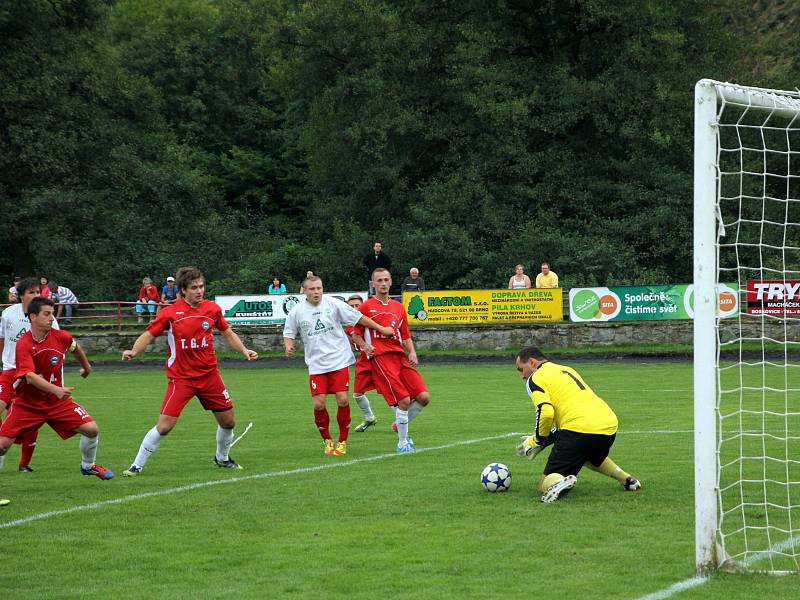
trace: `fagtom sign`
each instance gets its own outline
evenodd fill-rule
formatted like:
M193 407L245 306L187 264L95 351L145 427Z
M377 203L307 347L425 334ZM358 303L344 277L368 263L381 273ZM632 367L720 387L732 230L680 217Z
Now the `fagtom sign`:
M800 315L800 280L747 280L747 314L782 315Z

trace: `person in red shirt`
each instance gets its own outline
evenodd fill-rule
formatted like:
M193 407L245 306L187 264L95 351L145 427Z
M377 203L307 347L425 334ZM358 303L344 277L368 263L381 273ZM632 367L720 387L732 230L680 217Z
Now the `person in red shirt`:
M218 370L212 330L216 327L230 346L249 360L258 359L256 351L247 349L225 319L220 306L212 301L204 299L205 279L201 271L194 267L182 267L176 274L177 283L182 295L175 303L163 308L158 316L137 339L132 348L123 352L122 360L130 360L140 353L158 336L167 331L170 354L166 362L168 384L157 425L147 432L132 465L122 475L129 477L140 474L149 458L158 448L162 440L174 427L182 411L191 399L196 396L205 410L212 411L218 424L214 462L219 468L242 469L240 465L228 456L236 423L232 401Z
M63 379L64 360L68 351L72 352L81 366L80 377L87 378L92 369L85 353L68 332L52 328L54 317L54 301L39 297L32 300L28 307L28 315L32 328L22 336L16 344L15 399L9 409L7 418L0 426L0 455L4 455L16 438L24 431L39 428L46 423L63 439L67 439L80 432L81 470L82 475L93 475L105 480L113 478L114 473L95 462L98 444L99 428L85 408L75 403L72 397L73 387L65 387Z
M160 300L160 296L157 288L149 277L144 277L142 281L142 286L139 291L138 299L135 307L138 317L138 323L142 324L145 311L149 312L150 320L154 317Z
M408 435L408 424L430 403L430 395L422 378L415 368L419 363L408 325L404 308L401 303L389 298L389 291L392 284L391 273L385 268L376 268L372 274L372 282L376 293L359 307L360 312L381 325L392 327L395 332L395 337L387 338L360 326L356 326L356 333L362 337L372 349L369 357L372 376L376 389L384 398L390 407L395 406L395 422L399 439L397 449L399 453L414 452L414 442Z

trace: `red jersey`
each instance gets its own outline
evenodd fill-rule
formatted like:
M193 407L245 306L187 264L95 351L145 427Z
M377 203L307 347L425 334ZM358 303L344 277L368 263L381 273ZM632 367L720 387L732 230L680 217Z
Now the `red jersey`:
M158 290L154 284L149 284L140 288L139 295L139 299L143 301L147 301L152 300L158 302L160 298Z
M373 330L357 325L356 330L365 340L373 346L375 356L393 352L399 352L405 354L405 350L402 344L403 340L411 338L404 308L401 303L391 299L385 304L373 296L361 304L358 310L363 314L382 326L393 327L396 338L385 338Z
M203 300L194 308L182 296L174 304L164 307L154 321L147 326L147 331L156 337L167 331L170 354L166 362L167 375L169 379L182 378L196 378L216 370L217 362L213 341L213 326L223 333L229 326L223 315L221 307L213 301Z
M16 369L13 377L18 380L15 390L16 397L15 401L21 405L33 408L40 408L54 405L62 400L52 394L38 389L26 381L25 376L29 373L35 373L54 385L63 388L63 369L66 353L75 349L75 343L70 333L64 330L51 329L42 342L35 341L31 331L26 332L18 341L16 347Z

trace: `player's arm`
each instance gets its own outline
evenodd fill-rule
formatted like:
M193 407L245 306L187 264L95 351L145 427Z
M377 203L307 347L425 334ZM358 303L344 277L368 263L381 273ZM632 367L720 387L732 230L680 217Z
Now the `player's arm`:
M294 356L296 349L295 344L295 340L292 338L284 336L283 339L285 350L285 356L290 357L290 358Z
M255 360L259 357L256 351L247 349L237 334L229 327L222 332L222 336L232 349L242 354L248 360Z
M354 329L349 335L351 340L356 346L359 350L365 352L367 356L371 356L374 352L374 348Z
M33 371L31 371L25 374L26 382L42 391L57 396L60 400L64 400L70 397L73 389L73 387L60 387L51 383Z
M80 372L80 376L83 378L87 378L92 371L91 365L85 352L79 344L73 340L73 344L72 353L81 367Z
M0 356L2 355L4 348L4 335L3 337L2 332L0 329Z
M382 336L388 338L395 338L395 332L392 327L381 326L369 317L362 315L357 322L358 325L374 330Z
M410 364L415 367L418 365L418 359L413 341L409 336L402 340L402 344L407 354L407 357Z
M122 356L122 360L130 360L143 351L155 338L149 331L145 330L137 339L131 349L123 351Z

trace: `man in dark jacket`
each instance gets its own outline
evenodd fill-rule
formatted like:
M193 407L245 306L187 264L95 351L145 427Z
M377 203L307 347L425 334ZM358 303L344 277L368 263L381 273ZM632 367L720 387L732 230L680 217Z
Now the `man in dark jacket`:
M368 273L370 295L374 294L374 289L372 286L372 273L375 269L380 268L391 269L391 261L389 257L382 252L382 246L381 242L375 242L373 246L373 251L365 256L363 263Z

